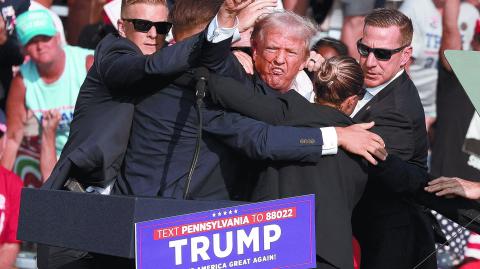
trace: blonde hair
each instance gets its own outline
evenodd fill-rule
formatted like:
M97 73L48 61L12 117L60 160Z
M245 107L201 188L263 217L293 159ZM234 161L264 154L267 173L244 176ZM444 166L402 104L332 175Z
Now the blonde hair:
M365 91L363 87L364 77L361 67L356 60L348 56L335 56L325 61L322 65L319 71L315 74L314 85L315 95L316 93L315 101L318 103L329 103L338 107L344 100L353 95L361 95Z
M167 6L167 4L166 0L122 0L121 5L121 15L122 19L125 15L126 9L129 6L140 3L153 4L155 4Z

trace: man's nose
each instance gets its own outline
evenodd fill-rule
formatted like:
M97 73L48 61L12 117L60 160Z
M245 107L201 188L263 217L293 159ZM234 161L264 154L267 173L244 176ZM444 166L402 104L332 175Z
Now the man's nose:
M285 62L285 58L286 56L285 51L281 50L278 50L276 54L274 59L275 63L280 64L286 63Z
M153 39L155 39L157 37L157 33L156 29L154 25L152 25L152 26L147 33L147 36Z
M371 67L376 66L377 62L377 59L375 57L373 52L370 52L367 57L366 65L369 67Z

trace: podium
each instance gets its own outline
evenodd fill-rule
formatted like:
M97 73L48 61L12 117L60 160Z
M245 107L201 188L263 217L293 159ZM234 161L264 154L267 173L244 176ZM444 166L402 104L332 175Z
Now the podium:
M130 258L135 258L134 223L143 221L215 209L244 204L244 202L165 199L161 198L90 194L86 193L79 193L55 190L30 189L26 188L22 190L18 232L17 236L19 240L115 256Z

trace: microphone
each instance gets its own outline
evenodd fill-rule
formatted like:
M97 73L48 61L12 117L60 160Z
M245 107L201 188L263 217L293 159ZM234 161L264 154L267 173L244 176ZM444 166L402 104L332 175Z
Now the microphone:
M206 86L209 75L209 73L208 69L204 67L200 67L195 70L195 78L197 81L195 88L196 92L196 98L198 99L202 99L205 97L206 91Z
M196 69L194 73L194 77L197 81L195 88L196 92L196 101L198 121L198 132L196 142L195 150L192 158L190 167L188 175L185 182L183 197L184 200L190 199L189 194L190 190L190 186L195 168L198 161L200 150L200 146L202 138L202 134L203 118L201 109L202 109L203 98L205 97L206 91L206 86L209 75L208 69L204 67L201 67Z

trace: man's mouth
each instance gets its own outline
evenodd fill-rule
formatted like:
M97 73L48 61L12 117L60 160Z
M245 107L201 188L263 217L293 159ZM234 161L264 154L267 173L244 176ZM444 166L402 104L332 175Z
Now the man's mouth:
M284 73L283 69L279 68L272 68L271 71L272 74L275 75L283 75Z
M378 76L378 74L372 73L366 73L365 76L365 78L374 78Z

